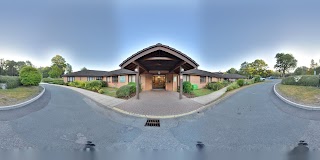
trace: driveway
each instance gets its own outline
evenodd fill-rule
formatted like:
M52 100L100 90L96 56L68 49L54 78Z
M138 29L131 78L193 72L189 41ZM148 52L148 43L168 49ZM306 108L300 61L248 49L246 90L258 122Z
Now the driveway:
M143 149L150 150L154 149L179 150L196 150L196 145L198 141L202 142L207 150L271 150L289 150L296 146L299 140L305 140L311 149L320 149L320 112L304 110L290 106L280 100L273 94L272 87L276 82L274 81L252 86L244 89L202 112L180 118L160 120L162 127L143 127L147 119L133 117L120 114L101 106L90 99L74 91L59 86L45 85L47 91L43 97L31 104L23 108L7 111L0 111L0 147L8 149L29 147L40 149L44 148L57 149L82 149L88 139L96 145L97 150L114 149L134 150Z

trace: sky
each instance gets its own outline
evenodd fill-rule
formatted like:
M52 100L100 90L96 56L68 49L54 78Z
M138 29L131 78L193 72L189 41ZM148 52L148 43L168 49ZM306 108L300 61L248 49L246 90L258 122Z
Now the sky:
M320 1L310 0L299 1L289 0L271 0L267 1L253 0L164 0L160 1L140 0L85 0L81 1L69 0L57 0L53 1L35 0L24 1L12 0L0 0L0 58L16 60L29 60L37 67L51 65L51 58L58 54L63 56L73 67L74 72L84 67L95 70L111 70L118 69L121 62L131 55L144 48L157 43L168 45L186 54L200 64L199 69L211 71L225 71L232 67L239 69L241 63L245 61L251 62L257 59L264 59L272 70L274 68L276 53L292 53L298 61L298 66L309 66L311 59L320 60Z

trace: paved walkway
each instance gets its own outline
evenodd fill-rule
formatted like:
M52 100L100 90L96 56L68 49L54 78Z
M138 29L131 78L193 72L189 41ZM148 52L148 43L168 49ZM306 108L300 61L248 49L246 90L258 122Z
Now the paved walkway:
M177 92L173 92L161 90L157 90L159 91L144 91L140 93L140 99L138 100L134 97L128 100L127 101L116 106L115 107L122 110L132 113L141 115L158 116L168 116L184 114L190 112L194 111L202 107L203 105L199 103L185 97L184 97L180 101L179 97L179 93Z
M52 85L58 86L70 89L78 92L86 96L103 105L109 108L112 108L117 105L126 101L126 100L121 99L105 95L94 92L79 88L67 86L61 85L49 84Z
M214 101L220 97L227 91L227 87L226 87L224 88L223 88L210 94L204 96L192 98L192 100L197 102L203 105L206 105Z

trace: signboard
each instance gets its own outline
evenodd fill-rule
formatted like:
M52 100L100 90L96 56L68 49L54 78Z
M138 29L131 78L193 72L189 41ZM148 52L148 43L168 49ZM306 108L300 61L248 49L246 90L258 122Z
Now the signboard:
M120 83L125 83L125 76L119 76L120 81L119 79Z

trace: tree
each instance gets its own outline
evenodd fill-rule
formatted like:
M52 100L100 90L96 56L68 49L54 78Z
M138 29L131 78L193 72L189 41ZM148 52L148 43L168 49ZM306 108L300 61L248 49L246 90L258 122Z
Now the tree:
M89 70L85 67L84 67L80 70L82 71Z
M50 74L48 75L52 78L60 78L61 74L62 76L63 70L60 69L57 65L53 65L51 68L51 69L48 74Z
M16 67L18 71L19 72L22 68L26 66L26 62L22 61L18 61L17 63L16 61Z
M64 58L62 56L58 55L57 55L51 59L52 65L53 67L55 65L63 71L65 71L66 66L66 62Z
M28 60L24 63L28 66L32 66L33 68L33 63L32 65L31 61Z
M25 86L38 86L41 81L42 77L40 72L35 68L31 66L26 66L22 68L20 72L19 76L21 83Z
M296 68L295 72L294 70L294 75L307 75L308 73L309 68L305 66L300 67Z
M255 61L251 63L251 67L253 68L253 74L255 75L259 75L263 77L266 77L267 72L266 74L266 72L268 68L268 66L265 62L264 60L260 59L256 59Z
M0 75L5 75L5 60L4 59L0 59Z
M234 74L238 73L238 71L234 68L232 68L228 70L227 73Z
M68 62L66 65L66 73L71 73L72 71L72 67Z
M49 73L51 69L51 67L41 67L38 69L42 75L43 78L48 78L49 77Z
M5 63L5 68L7 75L12 76L17 76L19 74L16 67L16 62L12 60L6 60Z
M295 68L297 64L297 61L292 54L278 53L277 53L275 57L277 61L274 67L275 68L279 70L279 72L282 72L282 76L285 76L285 73L290 71L290 70Z

